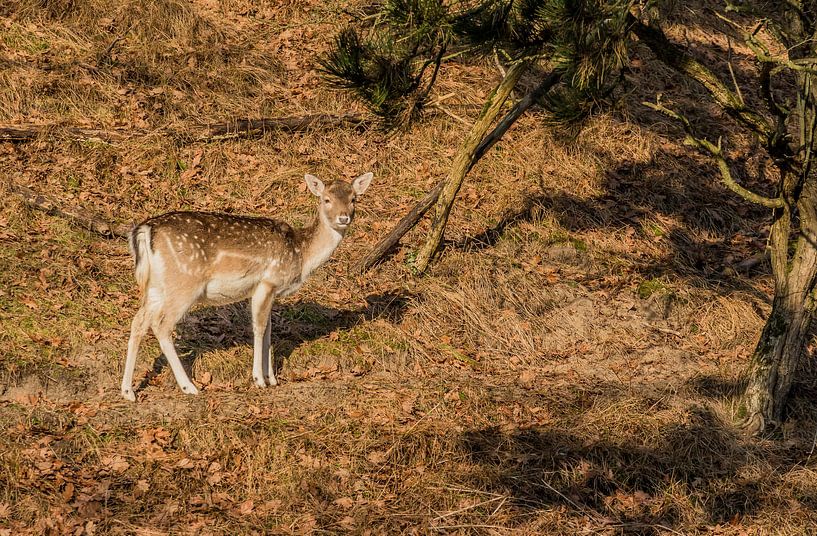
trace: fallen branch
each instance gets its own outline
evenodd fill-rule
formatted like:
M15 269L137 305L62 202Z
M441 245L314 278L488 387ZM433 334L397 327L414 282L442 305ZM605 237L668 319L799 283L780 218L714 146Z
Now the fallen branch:
M291 132L300 132L316 128L337 127L349 127L359 130L363 130L372 126L372 120L353 114L332 115L328 114L311 114L302 116L290 116L262 119L241 119L220 123L212 124L208 126L206 133L197 138L197 141L215 141L225 139L242 138L260 136L268 132L280 130Z
M69 209L59 207L57 202L24 186L12 185L11 191L22 198L26 205L53 215L60 216L85 229L108 238L127 238L130 228L129 226L106 222L105 220L95 215L82 213Z
M81 140L86 141L98 140L110 142L120 140L126 137L122 132L112 130L72 127L51 124L50 125L20 124L18 125L0 125L0 141L19 142L27 142L35 140L49 134L59 135Z
M378 263L423 216L437 201L446 182L445 179L439 183L403 217L393 229L373 247L371 251L354 266L353 270L362 273ZM502 118L496 126L479 144L467 169L469 171L489 149L501 139L504 134L522 114L544 95L554 85L560 80L560 74L550 73L537 87L516 103L512 109Z
M275 131L300 132L322 128L338 128L342 127L362 130L372 126L372 120L353 114L332 115L328 114L311 114L300 116L286 116L274 118L240 119L175 131L171 130L130 130L99 129L72 127L52 124L44 125L34 124L0 125L0 141L21 142L29 142L48 135L63 136L84 141L99 140L109 142L114 142L135 136L160 133L186 141L210 142L230 139L259 137L266 133Z

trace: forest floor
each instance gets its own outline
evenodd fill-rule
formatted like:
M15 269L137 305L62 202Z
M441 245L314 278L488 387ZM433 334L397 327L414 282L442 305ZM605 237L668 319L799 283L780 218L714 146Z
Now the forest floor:
M649 59L632 65L621 110L595 118L574 140L549 132L539 110L525 115L470 173L452 216L443 255L427 276L414 277L408 267L428 222L408 234L396 255L361 277L348 270L444 173L484 98L500 76L493 58L453 64L442 71L427 116L410 130L387 134L377 129L319 128L299 133L271 132L253 139L197 140L183 134L229 119L366 112L321 77L316 61L340 26L367 15L362 2L281 1L268 6L248 0L62 1L11 0L0 7L0 124L50 125L48 133L33 140L0 146L0 534L294 534L350 532L360 534L803 534L817 526L817 459L813 459L817 383L797 383L786 423L769 438L747 438L737 426L740 377L769 309L771 282L763 254L770 217L717 185L715 165L682 145L680 130L640 104L672 86L671 105L688 112L709 136L725 134L744 181L770 172L755 147L707 102L705 94ZM190 209L256 214L307 224L315 209L301 177L352 178L368 170L376 177L341 248L300 292L273 307L273 342L282 364L279 387L259 390L251 382L251 332L246 305L196 309L179 325L177 343L203 392L195 398L181 394L152 337L145 339L137 366L137 403L122 400L119 387L131 320L139 301L125 240L107 239L24 204L15 189L24 185L66 207L126 225L163 211ZM726 76L727 42L717 27L701 27L692 3L679 12L669 34ZM744 50L735 48L736 78L744 84L754 69ZM63 126L116 131L116 138L76 137Z

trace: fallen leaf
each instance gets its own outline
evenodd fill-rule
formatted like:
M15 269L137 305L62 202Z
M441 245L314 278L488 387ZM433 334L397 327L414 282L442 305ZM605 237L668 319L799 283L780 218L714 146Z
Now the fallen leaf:
M122 473L128 469L130 465L122 456L118 455L102 460L111 470L118 473Z
M371 463L380 464L385 462L387 458L387 455L385 451L372 451L367 456L367 460L371 462Z
M337 505L345 509L348 509L354 506L355 501L349 497L341 497L333 501L333 504Z
M69 482L66 485L61 493L62 496L65 501L70 501L74 494L75 487L74 484Z
M252 512L254 508L254 501L251 499L247 499L249 500L243 502L239 507L239 511L242 515L246 515Z
M535 372L531 370L525 370L518 376L518 382L523 388L527 389L531 389L535 386L536 376Z

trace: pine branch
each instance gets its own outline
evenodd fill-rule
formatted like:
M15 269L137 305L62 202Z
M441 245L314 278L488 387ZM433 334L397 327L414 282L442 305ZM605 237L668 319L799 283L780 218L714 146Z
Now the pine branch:
M686 117L662 105L659 97L656 103L645 102L641 103L681 123L686 135L685 143L707 153L715 159L721 175L721 181L725 186L745 200L771 208L781 208L785 205L782 197L773 198L767 197L752 191L737 183L733 177L727 161L723 154L720 137L716 145L703 138L695 136L692 126Z

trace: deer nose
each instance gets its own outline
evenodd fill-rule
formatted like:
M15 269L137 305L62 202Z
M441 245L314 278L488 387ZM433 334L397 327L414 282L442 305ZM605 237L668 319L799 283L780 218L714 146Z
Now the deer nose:
M349 215L339 215L337 218L338 223L342 225L348 225L351 221L351 219Z

